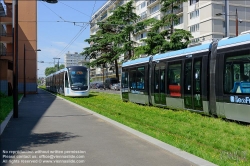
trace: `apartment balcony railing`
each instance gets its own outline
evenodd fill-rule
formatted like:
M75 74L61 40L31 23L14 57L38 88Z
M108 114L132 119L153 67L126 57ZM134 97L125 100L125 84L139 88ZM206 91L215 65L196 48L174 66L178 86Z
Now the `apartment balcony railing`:
M3 43L13 43L13 40L12 33L0 33L0 42Z
M157 1L158 0L149 0L148 2L148 6Z
M183 7L182 7L178 9L176 9L174 10L174 14L178 14L183 12Z
M106 8L109 8L112 4L116 2L116 0L110 0L104 7L102 6L99 12L98 12L93 16L95 17L91 19L93 20L89 21L91 22L95 19L99 17L103 12L104 11L108 9Z
M0 52L0 56L13 56L13 53L11 52Z
M143 20L147 18L147 14L145 14L141 16L136 22L142 21Z
M0 36L11 37L12 37L12 33L0 33Z
M100 20L102 20L107 17L108 14L106 12L105 14L101 16Z

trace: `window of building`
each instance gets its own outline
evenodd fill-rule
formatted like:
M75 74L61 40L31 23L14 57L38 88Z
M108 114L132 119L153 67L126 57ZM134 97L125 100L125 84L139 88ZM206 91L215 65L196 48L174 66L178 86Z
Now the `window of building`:
M147 12L145 11L140 14L140 18L143 19L147 17Z
M189 0L190 4L190 6L200 1L198 0Z
M174 26L177 25L184 23L183 22L183 16L179 17L177 22L175 24L174 22Z
M136 10L139 10L145 7L146 7L146 2L145 1L140 4L136 6Z
M199 24L195 24L195 25L190 26L190 32L195 32L199 31Z
M151 14L156 12L159 11L160 7L159 3L158 5L154 6L155 7L151 8L150 12Z
M146 6L146 2L145 1L141 3L141 8L144 8Z
M196 10L190 13L190 19L191 19L195 18L199 16L199 9Z

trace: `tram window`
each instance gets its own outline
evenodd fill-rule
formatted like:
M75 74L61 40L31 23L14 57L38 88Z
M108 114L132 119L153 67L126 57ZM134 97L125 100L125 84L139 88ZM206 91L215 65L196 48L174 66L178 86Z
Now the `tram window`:
M122 72L122 88L128 88L128 72Z
M130 70L129 77L129 86L131 90L136 89L136 70Z
M68 88L69 87L68 84L68 75L66 71L65 74L65 87Z
M168 76L167 80L168 84L167 93L171 95L169 96L181 97L181 89L180 85L181 81L181 62L177 63L171 64L169 64L168 71Z
M130 70L129 75L129 86L131 90L135 90L136 89L140 90L144 89L145 75L145 69L144 67L140 67L132 70Z
M227 57L227 54L225 60L224 77L224 92L227 93L250 93L250 54L245 54L235 53L234 56L228 55Z
M137 89L144 89L145 75L145 68L144 67L141 67L137 68L137 76L136 74L137 78Z

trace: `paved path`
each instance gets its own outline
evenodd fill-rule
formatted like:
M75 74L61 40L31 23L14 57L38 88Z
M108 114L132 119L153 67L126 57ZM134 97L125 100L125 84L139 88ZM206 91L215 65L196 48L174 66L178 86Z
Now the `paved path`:
M19 106L19 117L16 119L11 119L1 136L1 147L2 157L1 161L3 166L31 166L62 165L66 166L70 165L77 166L139 166L178 166L213 165L213 164L201 159L181 151L171 153L171 146L169 150L164 150L164 146L168 148L170 146L164 144L133 130L99 115L86 109L71 104L63 99L56 97L45 91L39 90L39 94L29 95L23 98ZM155 144L159 144L162 148ZM172 149L174 152L177 149ZM180 155L173 154L180 153Z

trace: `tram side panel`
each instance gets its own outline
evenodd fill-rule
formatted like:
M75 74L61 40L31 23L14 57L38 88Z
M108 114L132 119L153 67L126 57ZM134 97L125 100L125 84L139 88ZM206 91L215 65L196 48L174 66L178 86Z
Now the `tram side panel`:
M199 53L192 53L174 58L165 59L158 61L159 60L154 61L151 69L152 73L151 83L152 87L151 92L151 96L152 104L156 106L165 106L169 108L180 109L186 109L207 114L209 114L208 89L208 57L209 51L204 51Z
M216 107L218 116L223 117L230 119L239 121L250 122L250 48L250 42L244 45L243 44L227 47L222 49L218 49L218 53L217 58L219 62L217 64L217 79L218 87L216 90L217 98L216 102L217 108Z
M146 64L140 64L127 67L123 67L122 82L122 87L121 91L122 95L122 99L125 101L128 101L141 104L145 104L147 105L149 104L148 93L148 63L144 63Z

